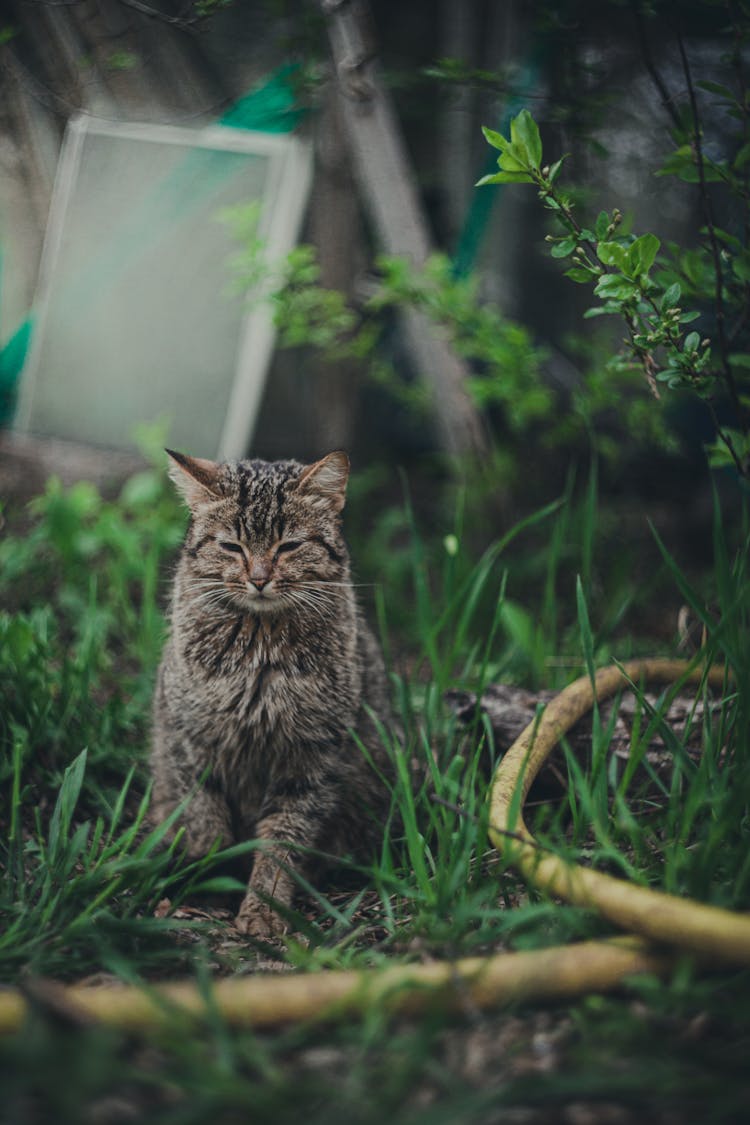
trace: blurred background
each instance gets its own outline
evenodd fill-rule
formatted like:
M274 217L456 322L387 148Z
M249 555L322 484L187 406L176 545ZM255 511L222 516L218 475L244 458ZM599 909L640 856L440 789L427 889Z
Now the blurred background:
M48 474L121 481L146 446L167 442L203 456L315 457L337 446L350 450L355 470L353 526L372 526L377 512L401 502L403 469L426 521L449 532L458 478L467 488L475 535L488 540L539 504L582 490L594 464L615 540L647 537L647 516L699 561L706 556L712 501L705 445L715 439L716 419L735 424L721 384L702 396L684 383L654 397L640 364L616 363L625 327L618 316L586 317L593 293L563 276L558 227L530 184L474 185L497 166L481 126L507 134L511 119L526 107L540 126L545 162L568 156L559 179L584 227L619 208L622 235L653 231L661 241L660 278L679 278L702 337L715 337L718 319L712 253L724 254L724 313L733 317L732 359L742 375L747 303L746 111L732 105L723 81L741 89L747 26L743 13L705 0L644 6L637 3L348 2L75 0L69 3L4 0L0 7L0 386L3 408L2 481L7 494L38 492ZM738 170L700 182L685 162L695 111L707 161ZM741 489L736 463L713 477L733 504ZM706 238L706 204L712 205L724 242Z

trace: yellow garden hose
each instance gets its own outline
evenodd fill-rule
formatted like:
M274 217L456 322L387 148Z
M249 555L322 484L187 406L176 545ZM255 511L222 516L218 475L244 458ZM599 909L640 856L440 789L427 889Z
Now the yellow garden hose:
M513 744L497 770L491 790L491 840L531 884L567 900L599 911L604 917L638 935L537 950L390 968L231 978L213 982L209 1003L197 985L186 981L143 988L128 986L54 986L47 1000L79 1021L95 1020L132 1031L151 1031L175 1019L194 1019L205 1016L209 1006L233 1026L269 1027L306 1020L343 1018L377 1005L393 1012L412 1013L435 1007L445 1009L488 1008L511 1002L570 997L588 992L611 990L635 974L667 972L675 957L648 945L644 937L671 950L685 951L732 965L750 965L750 917L652 891L564 861L539 848L523 821L522 806L532 781L561 736L598 700L608 697L629 682L671 683L681 678L724 686L722 670L690 671L684 661L646 660L600 670L593 685L587 676L576 681L554 698ZM0 1035L19 1028L31 1004L19 989L0 990Z
M593 909L622 928L671 947L732 964L750 966L750 917L652 890L568 862L539 848L523 820L522 806L532 782L559 739L592 707L595 696L599 702L632 682L671 683L683 677L688 681L705 681L723 687L726 675L721 668L689 670L689 665L681 661L651 659L603 669L596 674L593 685L588 675L576 680L550 702L537 721L531 722L504 756L496 772L491 790L490 837L497 848L518 868L529 883L568 902Z
M144 988L114 985L52 987L45 981L29 1002L19 989L0 990L0 1034L16 1031L34 1002L46 1006L76 1025L96 1021L130 1031L152 1030L170 1023L201 1019L212 1009L230 1026L266 1028L309 1020L332 1020L350 1017L376 1006L391 1013L414 1014L425 1010L454 1011L491 1008L506 1003L537 999L569 998L585 991L608 991L635 974L664 973L670 960L645 948L643 943L624 938L609 942L591 941L553 948L422 964L397 965L383 969L337 970L297 974L269 974L213 981L210 1003L194 982L177 982Z

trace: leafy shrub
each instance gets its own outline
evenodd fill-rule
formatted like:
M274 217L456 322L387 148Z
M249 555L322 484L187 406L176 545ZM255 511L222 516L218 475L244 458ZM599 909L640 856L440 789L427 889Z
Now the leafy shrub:
M97 805L105 801L108 785L119 785L134 758L142 758L152 678L163 640L162 583L164 561L180 542L184 518L163 473L153 467L128 479L116 501L104 500L92 483L80 482L66 489L53 477L44 494L30 503L31 526L24 534L6 535L0 545L0 596L11 609L0 612L0 772L7 778L13 747L19 747L24 762L34 761L35 801L43 805L56 792L70 759L86 748L96 769L87 773L86 792Z
M699 185L706 221L699 247L685 250L673 244L661 255L661 242L652 232L637 236L619 232L623 217L618 209L603 211L589 224L579 222L570 197L557 183L565 157L545 164L539 128L529 112L523 109L511 122L509 138L485 127L486 141L500 151L498 172L483 177L479 185L529 183L536 186L543 205L552 212L563 234L547 236L552 257L573 261L564 274L576 283L592 286L599 303L588 310L587 316L616 315L624 322L627 332L624 349L607 364L610 373L639 369L655 398L660 398L660 386L696 394L707 404L717 436L709 455L712 465L731 465L743 479L750 479L750 349L744 327L747 296L747 251L740 239L715 225L707 183L719 182L747 214L750 204L742 172L750 151L744 124L732 138L733 150L721 161L707 157L690 72L683 52L690 103L688 112L676 120L675 135L682 143L661 171ZM744 91L702 82L742 123L746 116ZM705 309L712 306L716 341L688 326L697 320L709 321ZM731 425L721 418L715 403L719 396L727 398L732 414ZM685 296L693 307L682 308Z

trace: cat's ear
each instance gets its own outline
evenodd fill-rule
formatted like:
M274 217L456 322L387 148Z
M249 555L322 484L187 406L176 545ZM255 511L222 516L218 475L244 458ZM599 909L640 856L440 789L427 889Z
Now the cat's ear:
M189 506L193 509L203 504L211 503L223 497L219 487L221 465L205 459L192 457L167 449L165 451L170 459L167 472Z
M324 501L326 506L339 513L344 506L349 472L349 458L344 451L335 451L306 468L299 479L297 490L302 494L314 499Z

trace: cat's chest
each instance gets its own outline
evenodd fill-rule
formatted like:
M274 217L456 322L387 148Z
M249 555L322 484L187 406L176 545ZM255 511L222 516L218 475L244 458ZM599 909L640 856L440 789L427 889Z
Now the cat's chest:
M265 752L288 744L321 739L335 724L337 714L348 726L355 693L348 656L329 638L318 638L316 644L252 626L248 630L239 632L232 645L227 647L219 667L204 666L200 693L203 715L226 747L262 745Z
M289 652L272 648L260 648L246 655L227 676L226 690L228 694L225 713L231 725L236 729L250 733L260 733L267 737L286 734L297 722L304 721L304 715L317 700L319 693L317 682L297 667Z

